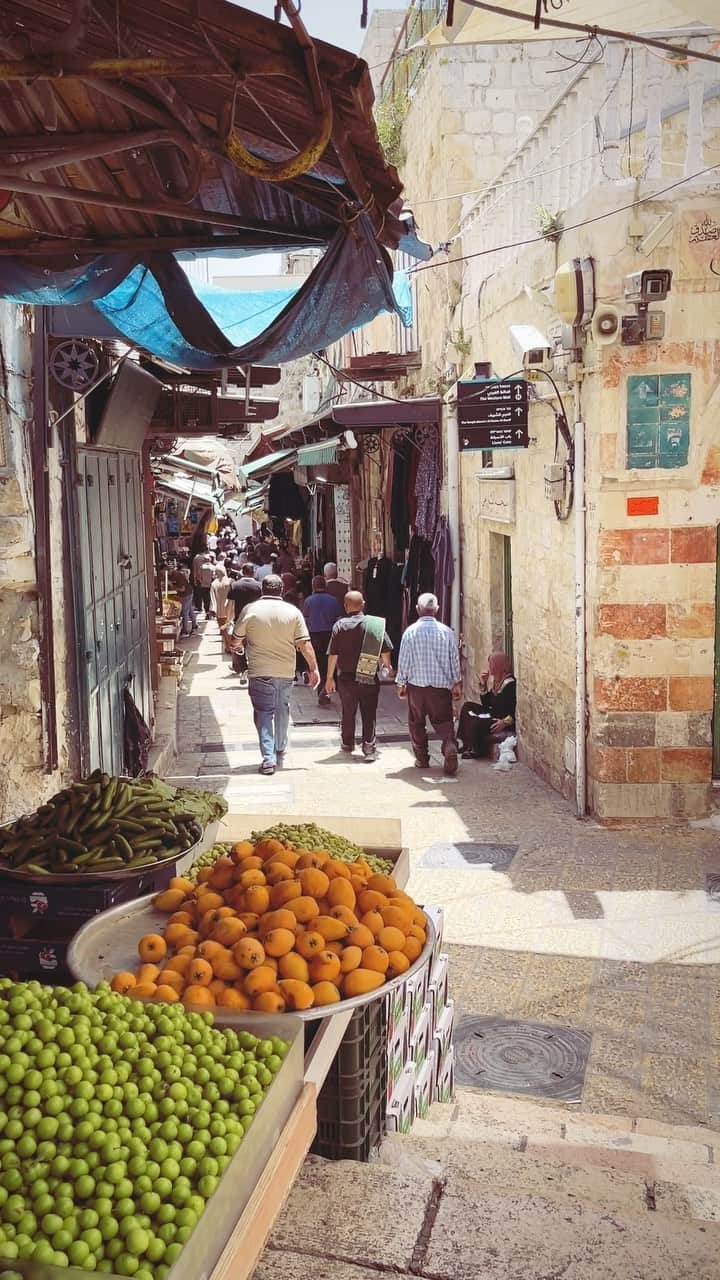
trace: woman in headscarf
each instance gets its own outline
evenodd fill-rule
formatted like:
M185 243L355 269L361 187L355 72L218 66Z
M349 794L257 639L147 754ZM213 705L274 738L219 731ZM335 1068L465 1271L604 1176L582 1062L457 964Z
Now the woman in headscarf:
M462 745L463 759L487 756L492 743L501 741L515 730L516 698L516 682L510 658L505 653L495 653L488 658L487 668L480 675L480 701L476 703L466 702L461 710L458 727L458 737Z

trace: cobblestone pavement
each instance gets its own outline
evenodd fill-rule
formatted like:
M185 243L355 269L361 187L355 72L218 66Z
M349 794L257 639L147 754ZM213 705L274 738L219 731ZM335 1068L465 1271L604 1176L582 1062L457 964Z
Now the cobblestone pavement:
M714 830L666 828L610 830L576 820L567 802L519 763L508 773L496 772L488 762L463 762L457 779L444 779L440 768L414 769L402 708L392 687L382 689L379 725L380 760L373 764L339 754L338 708L320 709L312 692L302 686L294 691L291 742L286 768L268 779L258 775L259 755L247 692L240 690L213 623L208 623L189 663L179 706L177 776L198 776L207 787L223 791L233 809L282 817L292 813L400 817L413 868L409 889L419 900L444 905L446 946L451 958L451 988L460 1014L499 1015L585 1029L593 1034L582 1109L720 1128L720 908L706 893L706 874L720 871L720 843ZM485 856L477 844L503 846L498 857L513 860L501 870L467 860Z

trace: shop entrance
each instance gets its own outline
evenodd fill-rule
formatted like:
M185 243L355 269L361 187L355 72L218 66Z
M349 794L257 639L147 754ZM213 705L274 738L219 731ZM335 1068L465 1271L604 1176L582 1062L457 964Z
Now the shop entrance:
M513 620L511 538L505 535L490 533L490 576L491 646L493 652L505 652L513 660Z
M145 550L140 458L135 454L109 450L78 449L74 509L76 537L75 598L81 716L80 749L83 772L98 768L115 775L123 773L123 688L131 675L130 691L148 724L152 715Z
M720 779L720 526L718 526L717 535L717 547L716 560L717 564L716 579L716 615L715 638L714 689L713 730L713 778Z
M717 550L716 554L717 568L715 575L715 697L712 706L712 777L720 779L720 524L717 528Z

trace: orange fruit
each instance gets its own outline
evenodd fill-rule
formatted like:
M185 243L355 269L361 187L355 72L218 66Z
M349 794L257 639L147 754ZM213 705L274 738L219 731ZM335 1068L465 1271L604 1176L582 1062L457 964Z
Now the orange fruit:
M166 968L160 972L157 981L158 988L162 986L171 986L177 993L182 992L185 985L185 980L183 975L177 971Z
M318 951L322 951L326 945L325 939L322 934L315 930L301 931L297 936L295 944L295 948L299 955L308 960L312 958Z
M295 871L285 863L275 862L264 864L264 869L267 883L272 886L287 880L293 880L295 877Z
M211 1008L215 1007L215 996L206 986L198 985L189 985L185 990L183 994L183 1003L187 1006L197 1006L203 1008Z
M168 945L176 949L196 943L199 937L198 933L185 924L177 924L168 924L165 933L165 938Z
M192 961L187 973L188 985L193 986L208 986L214 976L211 964L206 960L202 958L197 958Z
M165 971L173 971L178 973L184 977L189 967L191 958L189 955L181 955L179 954L165 961Z
M385 980L385 975L375 970L371 970L361 967L354 970L344 975L342 982L342 991L344 996L348 998L369 993L382 985Z
M275 989L277 976L274 969L264 963L246 973L243 983L243 989L251 999L267 991Z
M180 890L174 890L168 889L156 895L153 904L154 908L162 912L170 914L180 908L186 897L185 893Z
M349 945L344 948L340 958L341 962L341 973L347 973L360 966L362 962L362 952L359 946Z
M349 929L345 940L346 946L355 946L363 950L374 942L374 935L371 931L365 924L359 923Z
M386 927L397 928L406 936L412 923L412 912L405 904L392 902L386 907L382 908L381 914Z
M327 892L328 901L331 907L342 906L354 911L356 904L356 894L351 882L340 877L336 877L332 881Z
M373 890L365 889L358 895L357 902L358 912L364 915L370 912L378 911L389 904L387 897L383 894Z
M251 855L241 859L236 865L234 878L238 879L243 872L251 870L264 869L264 865L262 859L256 856Z
M217 1001L218 997L226 988L226 983L222 980L214 977L206 989L211 992Z
M240 980L244 975L244 970L239 966L230 950L222 950L218 955L214 956L211 962L211 966L215 977L226 982L231 982Z
M233 876L235 868L235 864L230 858L219 858L213 865L212 874L208 883L209 883L212 889L220 891L229 887L233 882Z
M214 956L222 952L223 946L220 942L212 939L205 939L197 948L196 954L203 959L211 962Z
M240 861L245 857L253 855L254 851L254 845L249 840L242 840L233 844L230 851L231 855L235 861Z
M179 924L192 928L194 921L194 910L192 913L188 910L183 910L172 913L168 919L168 925Z
M164 938L158 934L148 934L140 939L138 946L138 951L141 961L149 963L156 963L164 958L167 952L167 945Z
M313 983L317 982L328 981L334 982L341 973L341 960L339 956L328 950L323 950L310 960L310 978Z
M202 907L204 912L222 908L225 904L224 899L220 893L209 891L202 894Z
M391 950L389 953L389 963L387 971L387 977L392 978L397 977L408 970L410 966L410 961L407 955L401 950Z
M323 869L328 876L333 879L339 876L349 881L351 877L351 872L348 864L336 859L330 858L324 865Z
M397 884L395 880L392 876L379 873L374 873L368 880L368 889L371 891L376 891L385 896L388 897L397 890Z
M319 913L318 903L314 898L306 896L301 896L290 901L288 905L288 908L300 923L306 924L315 919Z
M160 972L159 966L154 964L143 964L138 969L136 976L137 982L149 982L154 983L156 982Z
M287 1009L292 1010L304 1010L311 1007L314 1002L314 992L308 983L292 979L283 979L279 981L278 986Z
M113 977L110 985L112 991L125 995L137 984L137 980L134 974L127 972L120 972Z
M365 969L374 970L384 975L388 969L389 963L389 957L387 951L379 945L372 945L363 950L362 957L362 965Z
M326 941L324 945L324 950L335 954L338 956L342 956L344 949L342 941L330 941Z
M177 1002L180 998L179 992L173 987L166 984L158 984L153 998L154 1000L169 1003Z
M296 866L297 871L313 868L322 869L329 860L328 855L322 851L306 851L300 852Z
M351 909L343 905L337 905L329 908L328 914L337 919L351 928L358 923L357 918ZM335 883L346 883L343 881L338 881Z
M277 910L266 912L259 921L258 932L261 938L273 929L278 928L283 928L294 932L297 925L297 919L289 909L283 908Z
M257 884L251 886L245 890L245 901L244 906L246 911L252 912L261 916L267 912L270 904L270 891L266 885L261 885Z
M247 931L245 924L238 917L230 917L219 921L213 930L211 937L212 941L220 943L224 947L231 947L243 937Z
M409 935L414 938L416 938L424 947L426 940L426 930L418 925L413 923L410 927Z
M242 970L250 970L261 966L265 959L265 952L263 947L257 939L246 937L235 944L232 951L235 960Z
M405 942L405 934L401 929L386 925L378 934L378 944L388 952L395 950L401 950Z
M226 987L217 998L217 1006L242 1009L248 1009L252 1006L249 997L243 992L234 987Z
M168 889L182 891L185 897L190 897L195 891L195 885L188 879L184 877L173 877L169 882Z
M138 982L127 994L134 998L152 998L155 994L157 987L154 982Z
M308 962L295 951L290 951L278 959L278 973L282 978L289 979L296 979L302 981L307 982L309 978L309 969Z
M403 952L408 958L411 963L418 959L423 949L423 944L416 938L409 936L406 940L402 949Z
M342 998L338 988L334 983L327 981L323 981L313 985L312 990L314 998L314 1005L321 1006L338 1002Z
M251 1008L255 1011L277 1014L284 1012L286 1007L284 999L282 995L274 991L268 991L262 993L253 1000Z
M315 867L310 867L297 871L297 877L301 884L304 896L317 900L324 898L328 893L330 885L330 879L323 871Z
M238 917L245 925L249 934L257 930L260 917L255 913L242 911Z
M196 948L193 942L178 949L175 958L194 957Z
M273 909L277 909L285 906L292 900L302 896L302 887L298 879L280 881L273 886L270 891L270 904Z
M196 891L208 882L212 874L212 866L208 866L200 869L197 875L197 882Z
M313 930L321 933L326 942L344 940L348 933L348 926L341 921L326 915L319 916L312 923Z
M295 934L291 930L282 928L272 930L265 935L264 940L264 946L268 955L278 957L285 955L293 949L295 945Z

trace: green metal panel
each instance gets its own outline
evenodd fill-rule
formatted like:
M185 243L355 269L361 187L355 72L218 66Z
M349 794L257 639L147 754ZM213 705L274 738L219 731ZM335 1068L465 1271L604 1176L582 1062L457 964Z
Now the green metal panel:
M713 739L713 777L720 778L720 525L717 532L716 609L714 688Z
M691 384L690 373L656 375L648 374L629 376L627 380L627 467L633 469L672 469L687 466L689 453Z

